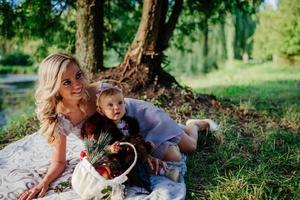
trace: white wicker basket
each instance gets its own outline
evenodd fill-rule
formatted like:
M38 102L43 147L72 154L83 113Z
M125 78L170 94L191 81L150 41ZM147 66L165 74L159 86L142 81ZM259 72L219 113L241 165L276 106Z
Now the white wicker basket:
M98 173L95 169L89 162L85 156L76 166L72 176L72 186L73 190L79 194L82 199L107 199L120 200L124 198L124 190L125 186L123 184L127 179L127 175L135 165L137 160L137 153L135 147L131 143L125 142L121 142L120 145L127 145L133 148L135 156L133 162L129 168L125 172L119 176L109 180L106 179ZM107 191L108 188L111 188L111 190Z

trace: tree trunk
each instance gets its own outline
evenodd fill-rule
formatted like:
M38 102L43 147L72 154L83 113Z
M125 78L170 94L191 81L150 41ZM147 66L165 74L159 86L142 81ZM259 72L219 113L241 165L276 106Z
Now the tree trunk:
M206 19L205 17L203 29L204 39L203 54L205 58L207 58L209 50L208 42L209 30L207 17Z
M103 64L103 15L104 1L100 0L77 0L77 14L76 23L77 27L76 38L76 56L86 73L89 78L90 78L96 73L104 69Z
M161 66L164 58L163 52L168 46L169 41L175 28L175 26L182 8L183 0L178 0L174 1L174 5L170 16L168 22L166 22L168 8L169 4L169 0L145 0L143 6L143 11L141 20L136 35L125 56L123 61L118 68L106 71L106 72L100 75L99 79L110 78L118 81L127 85L126 90L127 93L133 93L142 95L146 93L147 96L158 95L174 85L178 85L174 77L163 70Z
M209 38L208 39L209 35L208 19L206 18L205 17L203 24L204 22L203 29L203 34L204 38L203 51L204 62L203 71L205 73L207 73L211 67L210 61L208 56L209 50L208 42Z
M226 38L226 42L227 56L227 60L229 61L233 61L234 59L234 44L235 32L235 28L232 14L228 14L226 17L226 34L227 32Z

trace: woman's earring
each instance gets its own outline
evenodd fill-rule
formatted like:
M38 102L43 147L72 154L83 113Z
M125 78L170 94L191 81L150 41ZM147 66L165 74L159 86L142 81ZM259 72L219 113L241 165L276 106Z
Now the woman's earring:
M58 101L61 101L62 99L61 95L60 94L56 94L58 95L55 95L55 99Z

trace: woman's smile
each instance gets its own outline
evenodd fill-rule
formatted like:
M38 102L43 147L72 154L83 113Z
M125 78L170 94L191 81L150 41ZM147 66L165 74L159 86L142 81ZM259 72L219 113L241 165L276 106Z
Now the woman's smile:
M77 95L82 95L83 91L83 88L80 89L73 92L71 93L74 95L79 96Z

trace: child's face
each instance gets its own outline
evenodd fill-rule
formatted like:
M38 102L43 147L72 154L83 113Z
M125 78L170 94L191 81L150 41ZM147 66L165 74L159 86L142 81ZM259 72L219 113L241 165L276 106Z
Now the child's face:
M108 118L114 121L114 122L118 122L125 114L125 105L124 98L123 94L119 93L118 94L107 96L100 97L100 104L97 111L103 114Z

